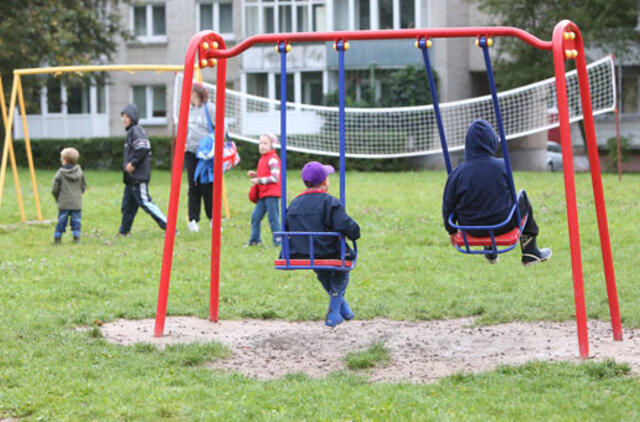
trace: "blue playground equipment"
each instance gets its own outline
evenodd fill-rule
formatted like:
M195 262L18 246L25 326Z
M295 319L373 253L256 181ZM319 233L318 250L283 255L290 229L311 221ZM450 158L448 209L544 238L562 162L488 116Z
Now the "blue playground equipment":
M522 230L526 223L528 216L522 217L518 201L523 194L526 198L526 192L522 189L517 196L516 193L509 154L492 67L488 49L492 44L492 39L482 36L477 39L476 45L482 48L496 119L497 125L510 187L514 204L507 218L503 221L495 225L476 226L462 225L455 224L453 213L449 216L448 221L450 225L458 230L455 240L455 246L458 251L468 254L494 254L503 253L515 248L520 237ZM431 47L431 40L424 38L419 38L416 46L422 50L423 58L429 81L429 88L432 96L435 115L446 167L448 175L452 170L444 129L442 121L434 78L429 56L427 49ZM511 220L515 212L519 225L507 233L496 235L495 231L505 227ZM489 236L481 237L475 237L466 232L470 230L484 230L489 232ZM472 250L470 246L483 246L481 250ZM497 246L507 246L501 249Z
M357 244L353 240L354 259L346 260L346 239L343 234L336 232L294 232L280 231L273 234L281 237L282 243L281 258L274 260L274 269L285 270L312 269L327 269L343 271L350 271L355 268L357 259ZM281 201L282 209L281 226L284 231L285 226L287 206L286 169L286 100L287 96L286 69L286 55L291 49L291 45L279 41L277 49L281 56L281 88L280 92L281 140ZM344 40L337 40L334 45L334 49L338 52L339 84L339 139L340 151L339 155L340 193L340 201L345 206L345 89L344 66L344 53L349 47L349 43ZM340 238L340 259L317 259L314 255L314 238L319 236L331 236ZM290 236L303 236L309 238L309 259L291 259L289 248Z

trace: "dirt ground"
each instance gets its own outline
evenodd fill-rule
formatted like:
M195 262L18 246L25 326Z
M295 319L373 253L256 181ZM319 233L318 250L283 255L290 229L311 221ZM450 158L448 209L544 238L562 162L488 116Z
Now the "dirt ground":
M168 317L165 326L165 336L158 338L153 337L154 320L118 320L100 327L107 341L123 345L145 342L162 347L167 344L218 341L234 352L230 358L209 362L210 369L239 373L260 379L278 379L289 373L302 372L312 377L323 377L333 371L346 369L343 360L345 353L364 349L377 342L383 342L391 354L391 362L386 366L360 372L374 382L401 382L428 383L455 373L490 371L503 364L515 365L533 361L579 361L576 328L575 322L516 322L491 326L473 326L473 318L437 321L408 322L381 319L348 321L334 328L325 327L322 321L293 322L280 320L247 320L211 322L193 317ZM640 374L640 330L624 330L624 342L613 341L610 324L593 320L589 324L590 358L597 360L612 358L619 362L629 362L634 374Z

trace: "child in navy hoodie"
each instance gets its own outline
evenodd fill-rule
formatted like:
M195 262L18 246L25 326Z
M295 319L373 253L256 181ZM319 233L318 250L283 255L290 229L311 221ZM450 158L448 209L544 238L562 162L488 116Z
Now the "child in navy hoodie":
M336 198L328 194L329 182L328 175L334 173L334 167L313 161L304 166L302 172L302 179L307 189L293 199L287 210L285 225L286 231L317 232L340 232L353 241L360 237L360 229L358 225L346 212L344 205ZM344 296L348 285L350 272L345 271L319 269L314 270L321 284L330 297L329 308L325 322L326 326L334 326L353 318L354 314L350 308ZM319 259L340 258L340 241L338 237L332 236L314 236L314 257ZM290 258L309 258L309 239L304 236L291 236L289 240ZM348 246L344 258L351 261L354 257L354 252Z
M122 218L119 235L128 237L135 217L139 207L149 214L162 230L166 230L166 218L160 209L153 201L149 193L148 186L151 175L151 144L143 128L138 125L139 117L139 112L135 104L130 103L121 111L121 120L127 133L124 149L123 166L123 180L125 184L122 201Z
M447 180L444 192L442 210L445 228L450 235L452 244L457 230L448 224L449 214L454 213L454 221L461 225L493 225L498 224L506 219L513 205L512 195L504 160L493 157L499 139L490 123L484 120L476 120L470 126L465 137L465 160L452 171ZM537 249L536 240L539 229L534 219L532 207L526 195L522 195L519 202L521 216L529 215L520 237L523 265L531 265L549 259L552 253L551 249ZM506 226L494 231L495 235L503 234L519 226L515 212L513 218ZM484 254L485 258L492 264L496 263L498 256L494 254ZM476 230L469 233L473 236L488 236L488 231Z

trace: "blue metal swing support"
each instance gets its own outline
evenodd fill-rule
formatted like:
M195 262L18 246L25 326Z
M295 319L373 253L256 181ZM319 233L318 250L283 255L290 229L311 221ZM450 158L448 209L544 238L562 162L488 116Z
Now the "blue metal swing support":
M290 46L283 42L278 42L277 49L281 56L280 93L281 153L281 205L282 209L281 226L283 230L272 234L281 238L282 252L283 259L277 261L273 268L283 270L314 269L326 269L342 271L350 271L355 268L357 259L357 243L353 241L354 260L346 260L346 240L343 234L336 232L290 232L284 231L286 221L287 201L286 174L286 110L287 87L286 78L286 55L290 50ZM345 108L345 91L344 54L349 45L345 40L336 40L334 47L338 53L339 75L339 146L340 202L346 207L346 180L345 169L346 165ZM339 265L333 265L336 259L320 259L314 257L314 240L315 236L327 236L338 237L340 241L340 252ZM290 240L292 236L309 237L309 261L290 258ZM332 265L322 265L328 263L332 261ZM306 261L299 265L298 261Z
M515 184L513 178L511 163L507 144L496 86L489 52L490 40L484 36L479 36L477 45L482 48L495 115L506 168L512 199L514 204L507 218L499 224L494 225L478 226L456 225L453 221L454 215L449 215L449 222L453 228L458 229L463 236L465 247L455 246L458 251L469 254L491 254L508 252L516 246L517 242L505 248L498 249L494 232L510 223L515 213L517 219L519 232L518 239L529 216L522 218L519 203L519 195L527 195L523 190L516 196ZM437 125L447 172L447 175L451 173L452 169L438 98L435 81L429 56L427 49L431 47L431 41L426 38L419 38L416 46L422 50L423 59L428 78L430 92L431 92ZM467 230L488 230L491 249L481 250L471 250L468 237Z

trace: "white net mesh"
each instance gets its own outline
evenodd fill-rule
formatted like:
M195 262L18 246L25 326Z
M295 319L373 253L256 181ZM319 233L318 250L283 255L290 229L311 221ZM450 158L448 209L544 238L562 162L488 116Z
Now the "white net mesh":
M362 108L346 108L346 156L358 158L381 158L404 157L442 153L433 105L412 107L366 109ZM555 78L549 79L498 94L506 137L510 140L557 127ZM339 156L338 108L291 103L287 103L287 150L333 156ZM280 135L280 101L250 95L226 89L225 119L230 135L236 139L257 143L259 135L266 132ZM495 126L496 122L491 96L487 96L439 104L449 151L464 148L464 137L468 126L473 120L483 118ZM614 67L612 57L608 56L588 65L589 84L594 116L613 111L616 103ZM566 73L571 123L582 119L582 112L576 70ZM182 84L182 74L178 74L175 81L173 108L176 123ZM215 85L204 84L210 91L210 98L215 98Z

